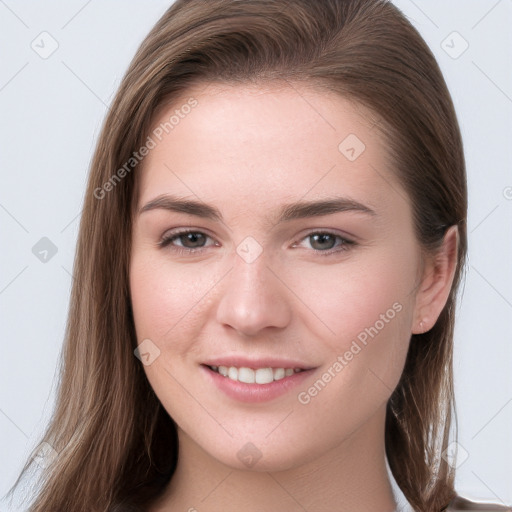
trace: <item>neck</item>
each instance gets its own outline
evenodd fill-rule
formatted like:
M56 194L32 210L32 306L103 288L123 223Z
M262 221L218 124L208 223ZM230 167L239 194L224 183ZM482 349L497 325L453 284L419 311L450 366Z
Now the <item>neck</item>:
M178 510L193 512L204 510L211 512L225 512L229 510L243 510L247 512L255 512L263 510L279 510L283 512L295 512L299 510L350 512L362 510L378 510L382 512L395 512L396 505L386 467L384 437L385 405L366 423L326 453L285 471L268 472L236 469L225 465L210 456L183 432L179 429L179 460L177 468L167 489L154 505L150 512L167 512Z

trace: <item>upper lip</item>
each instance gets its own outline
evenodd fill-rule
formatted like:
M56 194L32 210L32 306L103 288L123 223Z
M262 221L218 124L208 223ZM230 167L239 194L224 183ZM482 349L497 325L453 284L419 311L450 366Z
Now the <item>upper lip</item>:
M264 358L254 359L250 359L239 356L234 356L230 357L225 357L213 358L203 362L204 365L211 366L221 366L242 368L241 367L256 369L265 368L298 368L304 370L314 369L314 367L303 362L295 360L289 359Z

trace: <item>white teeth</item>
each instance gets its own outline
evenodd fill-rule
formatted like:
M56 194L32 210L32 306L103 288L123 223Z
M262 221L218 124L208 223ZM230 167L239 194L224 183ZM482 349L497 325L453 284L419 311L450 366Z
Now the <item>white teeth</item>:
M233 380L249 384L267 384L290 376L303 370L299 368L260 368L256 370L250 368L244 367L239 368L235 367L218 366L210 366L210 368L220 374Z
M238 380L245 383L252 384L255 382L255 371L249 368L248 368L243 367L238 370Z
M278 368L274 370L273 374L274 380L279 380L285 377L285 369L283 368Z
M258 384L265 384L273 382L274 378L274 376L272 368L261 368L256 370L255 375L255 382Z

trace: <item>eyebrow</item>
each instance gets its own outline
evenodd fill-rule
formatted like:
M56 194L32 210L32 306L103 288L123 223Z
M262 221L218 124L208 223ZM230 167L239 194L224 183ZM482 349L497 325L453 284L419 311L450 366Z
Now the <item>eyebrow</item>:
M377 216L377 213L369 207L359 202L349 198L338 197L314 201L300 201L284 205L280 210L275 223L279 223L298 219L328 215L343 212L352 211L363 213L372 216ZM170 211L182 213L216 221L223 221L222 213L215 207L200 201L192 200L169 195L161 195L147 202L139 211L139 215L145 212L157 209L162 209Z

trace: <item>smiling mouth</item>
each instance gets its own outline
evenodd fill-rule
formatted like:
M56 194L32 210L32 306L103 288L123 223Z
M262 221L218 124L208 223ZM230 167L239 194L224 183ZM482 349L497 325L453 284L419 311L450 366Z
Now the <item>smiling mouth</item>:
M271 367L255 369L244 367L211 366L207 365L210 370L232 380L248 384L268 384L286 377L288 377L306 370L299 368L269 368Z

